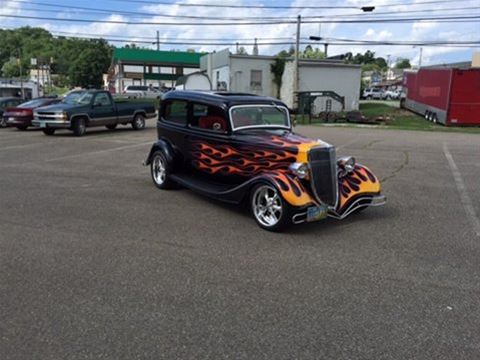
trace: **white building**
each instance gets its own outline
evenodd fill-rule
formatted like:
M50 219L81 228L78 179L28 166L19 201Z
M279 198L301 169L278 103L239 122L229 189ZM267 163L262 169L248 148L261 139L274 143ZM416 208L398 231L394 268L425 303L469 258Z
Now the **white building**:
M273 80L273 75L271 71L271 65L275 63L276 56L246 55L232 54L226 49L219 52L208 54L200 57L200 70L205 71L210 78L214 90L225 90L234 92L251 93L267 96L277 97L277 87ZM318 60L302 59L299 63L299 92L312 91L332 91L344 98L344 111L358 110L361 78L361 66L346 64L337 60ZM295 71L293 59L289 58L286 62L280 92L280 98L290 107L294 107L294 81ZM318 98L315 102L314 114L325 110L327 98ZM342 111L342 106L335 101L331 101L332 111Z

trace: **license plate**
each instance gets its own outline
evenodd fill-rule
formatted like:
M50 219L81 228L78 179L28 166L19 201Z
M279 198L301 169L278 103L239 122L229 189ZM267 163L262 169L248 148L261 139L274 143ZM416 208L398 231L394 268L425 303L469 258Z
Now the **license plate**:
M14 121L14 118L13 117L9 117L7 121L12 122Z
M323 206L318 206L320 207L309 207L307 210L307 222L311 222L316 221L323 219L327 217L327 211L328 211L327 207Z
M40 128L46 128L46 123L44 122L40 122L39 125Z

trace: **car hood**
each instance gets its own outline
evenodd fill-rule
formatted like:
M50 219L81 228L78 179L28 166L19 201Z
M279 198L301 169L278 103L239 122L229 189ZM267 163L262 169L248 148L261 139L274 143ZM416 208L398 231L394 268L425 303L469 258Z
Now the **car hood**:
M36 111L40 111L57 112L67 111L74 108L78 108L82 106L72 104L60 103L58 104L56 104L45 106L40 107L36 109Z
M319 139L315 139L291 132L292 131L278 130L249 130L236 135L235 137L238 141L243 142L248 146L252 146L252 148L260 150L265 149L269 149L291 153L295 157L297 162L308 162L308 154L309 150L315 147L330 147L331 145Z

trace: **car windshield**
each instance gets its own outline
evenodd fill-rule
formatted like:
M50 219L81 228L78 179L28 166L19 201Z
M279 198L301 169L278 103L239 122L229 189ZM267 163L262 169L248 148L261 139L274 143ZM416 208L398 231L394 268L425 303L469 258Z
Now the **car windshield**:
M64 98L62 102L69 104L75 104L77 99L79 99L83 94L84 96L85 92L81 92L77 91L78 92L74 92L70 93Z
M232 129L234 130L244 128L252 128L275 127L290 128L290 122L288 109L283 106L271 105L246 105L244 106L236 106L231 108L230 113L232 124Z
M36 99L24 103L18 106L18 108L35 108L43 105L48 102L44 99Z
M81 95L81 96L74 100L74 103L77 104L82 105L86 105L90 104L94 94L90 92L86 92Z

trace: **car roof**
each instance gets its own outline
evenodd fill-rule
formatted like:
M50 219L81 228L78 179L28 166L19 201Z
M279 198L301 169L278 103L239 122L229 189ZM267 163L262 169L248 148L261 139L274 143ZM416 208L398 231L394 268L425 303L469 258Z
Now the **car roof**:
M287 107L283 102L275 98L245 93L240 93L217 91L192 91L178 90L176 91L170 91L164 94L162 98L163 101L172 99L181 100L196 101L220 107L228 107L245 104L273 104Z
M22 99L17 97L0 97L0 101L4 101L13 100L26 101Z

